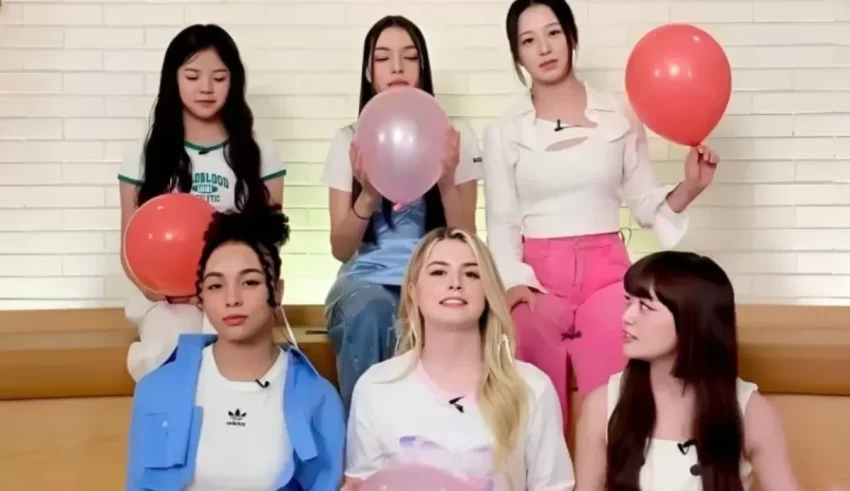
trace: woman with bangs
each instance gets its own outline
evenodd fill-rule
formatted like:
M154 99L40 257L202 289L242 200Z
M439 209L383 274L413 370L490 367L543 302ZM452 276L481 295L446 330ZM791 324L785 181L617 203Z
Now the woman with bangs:
M578 491L745 491L756 476L763 491L797 491L801 489L792 472L784 432L777 413L755 384L741 380L738 375L738 354L734 291L728 276L712 259L692 253L668 251L652 254L632 265L625 277L626 305L623 317L624 353L629 360L624 371L610 377L608 383L590 394L583 405L577 439L577 461Z
M412 256L402 287L397 356L372 366L355 385L348 428L347 449L346 490L356 490L363 480L388 467L404 464L429 465L454 474L478 491L570 491L574 486L573 468L564 439L560 410L555 389L546 375L531 365L514 359L514 332L509 310L504 300L502 284L486 246L470 232L454 228L439 228L426 235Z

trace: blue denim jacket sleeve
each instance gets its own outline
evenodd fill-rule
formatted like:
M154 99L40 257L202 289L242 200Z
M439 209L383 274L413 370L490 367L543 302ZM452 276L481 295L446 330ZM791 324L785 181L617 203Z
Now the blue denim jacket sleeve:
M144 398L142 384L137 384L135 392L133 402L128 449L127 473L126 482L126 491L144 491L141 483L143 470L141 454L141 442L143 429L141 423L141 416L143 413Z
M341 488L344 469L345 441L345 414L340 396L333 386L326 380L320 378L315 395L320 401L316 407L312 423L318 456L299 469L296 476L305 491L337 491Z

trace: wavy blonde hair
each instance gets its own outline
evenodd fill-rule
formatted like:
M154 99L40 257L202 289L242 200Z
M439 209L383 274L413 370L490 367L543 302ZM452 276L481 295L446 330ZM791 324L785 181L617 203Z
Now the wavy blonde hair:
M477 261L486 299L485 309L479 322L482 342L483 360L482 375L477 394L479 408L495 440L494 467L499 473L506 475L508 457L517 445L521 430L525 426L528 402L527 395L528 387L513 365L515 346L514 325L504 295L504 287L488 248L479 238L461 229L441 227L425 235L411 257L403 282L398 321L399 339L396 351L397 356L410 351L415 351L417 363L425 341L424 322L412 292L424 267L424 263L437 243L447 240L461 241L470 247ZM403 377L416 367L414 363Z

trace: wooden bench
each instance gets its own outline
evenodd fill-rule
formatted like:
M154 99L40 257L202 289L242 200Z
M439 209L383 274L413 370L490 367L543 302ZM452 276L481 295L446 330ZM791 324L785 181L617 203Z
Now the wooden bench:
M121 309L0 312L0 419L4 435L0 442L0 469L5 489L52 489L97 491L122 489L126 451L126 438L133 384L125 369L126 349L136 337L134 328L125 320ZM845 424L850 411L850 309L834 307L743 306L739 307L741 376L757 383L780 410L791 444L794 466L806 490L822 490L829 485L850 482L849 425ZM317 306L289 306L286 310L300 346L323 375L336 382L335 360L323 329L322 311Z

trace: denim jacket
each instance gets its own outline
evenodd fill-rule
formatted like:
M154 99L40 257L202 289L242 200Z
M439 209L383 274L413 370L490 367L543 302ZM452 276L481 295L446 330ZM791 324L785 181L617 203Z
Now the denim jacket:
M136 386L133 404L128 460L127 491L182 491L193 481L203 415L203 409L194 405L203 349L217 340L215 335L188 334L181 336L174 359L142 379ZM345 419L340 397L334 387L318 373L303 353L292 347L285 349L287 368L284 388L285 400L283 414L292 449L277 480L276 491L338 491L341 485L344 465Z

